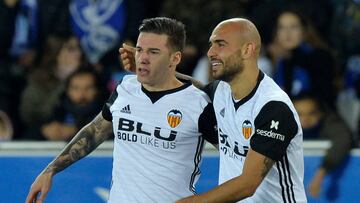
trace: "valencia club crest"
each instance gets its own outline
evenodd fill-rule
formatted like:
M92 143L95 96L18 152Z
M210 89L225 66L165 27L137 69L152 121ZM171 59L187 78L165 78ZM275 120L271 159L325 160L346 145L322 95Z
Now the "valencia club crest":
M177 127L181 122L182 120L182 113L178 110L174 109L170 111L169 111L167 115L167 120L169 125L173 128Z
M242 124L242 132L245 138L245 139L249 139L252 133L252 125L250 121L249 120L245 120Z

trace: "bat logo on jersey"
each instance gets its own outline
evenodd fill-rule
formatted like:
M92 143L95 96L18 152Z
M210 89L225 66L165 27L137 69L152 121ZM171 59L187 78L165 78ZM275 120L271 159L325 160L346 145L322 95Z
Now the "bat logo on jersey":
M275 128L275 130L278 130L279 121L276 121L272 120L271 123L270 129L271 129Z
M173 128L177 127L181 122L182 120L182 113L178 110L174 109L170 111L167 115L167 120L169 125Z
M245 138L245 139L249 139L252 133L252 125L250 121L249 120L245 120L242 125L242 132Z

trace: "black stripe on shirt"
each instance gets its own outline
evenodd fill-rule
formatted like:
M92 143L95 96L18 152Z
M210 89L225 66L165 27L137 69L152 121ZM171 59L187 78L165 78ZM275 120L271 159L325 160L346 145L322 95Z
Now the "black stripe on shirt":
M189 187L189 190L194 194L196 194L195 187L194 183L196 176L200 174L200 170L199 166L201 159L201 153L203 148L204 140L202 136L200 136L199 135L198 140L196 151L194 158L194 170L191 176Z
M280 161L278 161L277 160L276 165L279 175L279 181L281 188L282 198L284 203L286 203L285 192L284 187L282 181L282 174L280 166Z
M289 186L288 179L288 175L285 168L285 163L284 158L283 158L280 163L281 163L284 176L285 183L286 187L287 196L289 203L291 203L290 191Z
M286 168L287 170L290 183L290 187L292 199L294 203L296 203L295 196L293 188L293 184L292 177L290 171L289 163L287 154L286 153L285 158Z

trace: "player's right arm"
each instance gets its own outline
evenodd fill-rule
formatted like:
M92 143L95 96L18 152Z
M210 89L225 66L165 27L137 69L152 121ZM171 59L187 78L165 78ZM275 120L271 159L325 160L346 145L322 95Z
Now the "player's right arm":
M53 176L87 155L94 150L103 142L107 139L112 132L112 122L105 120L101 113L100 113L88 124L79 131L75 136L65 147L59 155L42 171L33 183L27 196L26 203L31 203L33 202L40 203L44 201L46 195L51 188L52 180Z

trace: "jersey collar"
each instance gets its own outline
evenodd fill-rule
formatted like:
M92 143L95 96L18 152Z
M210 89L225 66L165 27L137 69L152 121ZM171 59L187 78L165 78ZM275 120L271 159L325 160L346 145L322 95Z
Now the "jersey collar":
M257 83L254 89L245 97L239 101L237 102L236 102L233 97L232 99L234 104L235 110L236 110L243 104L252 98L256 92L260 83L264 77L264 73L260 70L257 78Z
M191 84L192 83L185 81L187 82L182 81L185 83L181 86L173 89L161 91L149 91L146 89L141 85L141 89L149 98L152 102L153 104L159 100L159 99L168 94L171 94L177 92L186 88L190 86Z

